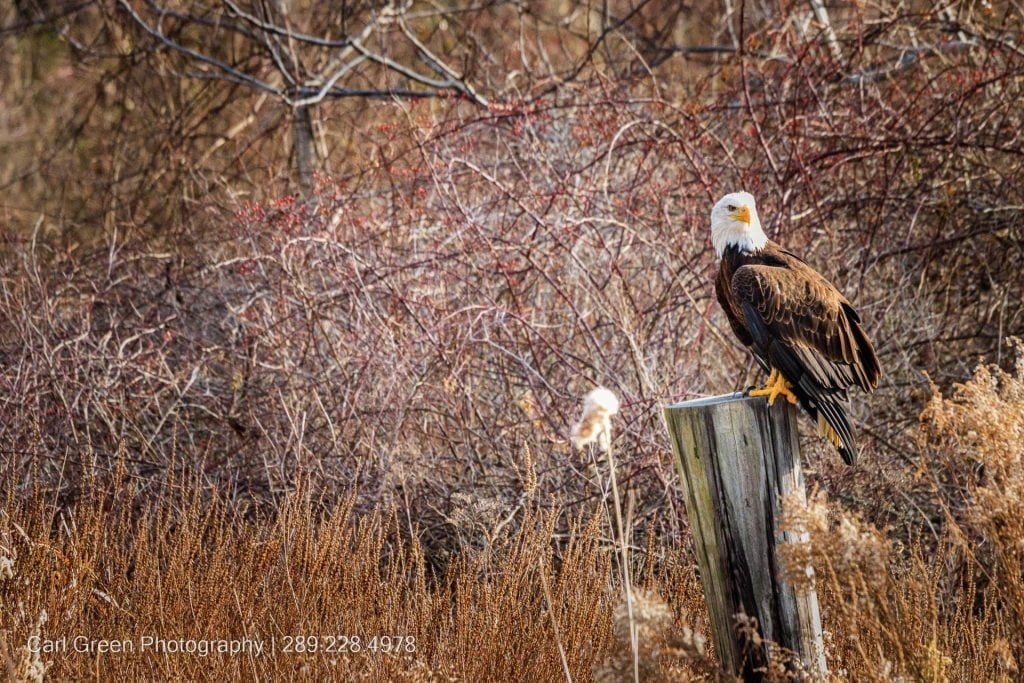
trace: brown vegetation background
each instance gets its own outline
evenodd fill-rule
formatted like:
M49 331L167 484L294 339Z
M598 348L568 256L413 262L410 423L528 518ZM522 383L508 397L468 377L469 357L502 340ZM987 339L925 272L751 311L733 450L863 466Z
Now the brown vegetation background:
M768 233L833 279L862 312L886 373L878 393L853 400L863 457L848 469L809 431L804 446L816 502L791 516L812 538L793 552L794 567L810 558L818 572L833 676L855 680L1014 680L1024 651L1021 367L1010 339L1024 333L1024 139L1024 10L1018 2L880 3L485 3L470 9L356 3L336 13L314 3L153 3L22 3L0 12L0 181L4 255L0 270L0 658L10 676L162 678L299 676L482 680L618 679L631 676L615 541L627 546L640 592L641 653L648 678L717 677L660 406L674 400L738 389L760 380L714 302L707 210L727 190L753 191ZM296 634L414 635L416 653L217 658L30 655L23 648L34 628L44 636L268 637ZM603 384L623 399L613 438L627 530L614 533L605 459L572 453L567 439L583 394ZM339 54L357 61L321 100L298 107L333 69Z

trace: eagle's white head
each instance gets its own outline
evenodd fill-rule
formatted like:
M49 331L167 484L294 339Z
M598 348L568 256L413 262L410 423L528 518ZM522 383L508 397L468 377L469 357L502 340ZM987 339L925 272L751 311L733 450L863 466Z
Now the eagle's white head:
M717 256L721 258L727 247L733 245L744 251L756 251L762 249L769 240L762 230L754 198L749 192L737 192L725 195L713 207L710 214L711 222L712 239Z

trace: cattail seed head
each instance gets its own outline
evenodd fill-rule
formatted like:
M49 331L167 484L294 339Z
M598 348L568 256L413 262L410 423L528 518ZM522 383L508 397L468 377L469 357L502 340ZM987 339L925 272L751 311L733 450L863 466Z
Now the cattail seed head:
M608 389L603 387L598 387L590 392L584 397L582 414L580 419L574 426L571 433L571 442L575 448L580 449L592 443L597 443L601 450L607 451L610 447L611 437L611 430L610 417L618 412L620 403L616 395Z

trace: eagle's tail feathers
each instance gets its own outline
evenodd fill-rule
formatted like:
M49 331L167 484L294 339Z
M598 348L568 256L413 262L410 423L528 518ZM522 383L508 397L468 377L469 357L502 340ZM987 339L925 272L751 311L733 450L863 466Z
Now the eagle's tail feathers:
M816 412L817 424L819 433L830 441L839 453L846 464L851 465L855 464L858 452L854 439L851 426L844 410L840 404L826 401L818 404Z

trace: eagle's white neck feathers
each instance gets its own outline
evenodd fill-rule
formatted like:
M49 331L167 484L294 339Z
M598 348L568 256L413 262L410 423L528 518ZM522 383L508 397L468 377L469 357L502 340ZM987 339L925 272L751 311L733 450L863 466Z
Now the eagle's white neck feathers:
M712 239L717 256L721 258L728 246L736 246L742 251L752 252L764 248L768 239L762 228L756 208L754 197L749 192L737 192L726 195L715 204L711 212L711 221ZM745 215L747 220L742 219Z

